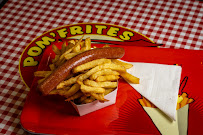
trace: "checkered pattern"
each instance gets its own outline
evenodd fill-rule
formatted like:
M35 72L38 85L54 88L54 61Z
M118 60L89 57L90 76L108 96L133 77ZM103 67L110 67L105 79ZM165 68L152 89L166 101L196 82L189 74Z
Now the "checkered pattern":
M109 23L124 26L139 32L145 35L157 43L163 43L168 48L200 49L203 50L203 3L198 1L186 1L182 0L172 1L160 1L154 0L138 2L139 1L115 0L108 1L102 0L77 0L65 1L37 0L33 1L23 0L18 1L16 0L9 0L0 11L0 57L0 113L0 133L5 134L25 134L24 130L20 127L19 120L20 113L23 107L26 96L29 90L24 85L19 76L18 69L18 61L23 50L30 41L44 32L57 27L65 25L86 22L96 22Z

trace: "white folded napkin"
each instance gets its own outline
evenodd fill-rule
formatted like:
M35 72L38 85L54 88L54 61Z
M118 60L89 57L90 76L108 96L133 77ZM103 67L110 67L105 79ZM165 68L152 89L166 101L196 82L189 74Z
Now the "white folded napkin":
M134 65L134 66L126 71L133 75L140 78L140 84L134 84L128 83L143 96L146 98L156 106L168 116L172 119L176 121L176 111L177 101L179 89L181 73L182 68L179 66L173 65L155 64L147 63L129 62Z

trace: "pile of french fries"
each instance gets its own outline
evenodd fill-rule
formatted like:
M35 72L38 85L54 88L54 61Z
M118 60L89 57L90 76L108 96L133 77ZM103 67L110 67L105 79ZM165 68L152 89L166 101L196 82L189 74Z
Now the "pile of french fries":
M130 82L138 84L140 79L126 72L126 69L132 68L133 64L126 63L117 59L107 59L101 58L103 59L97 59L78 66L73 69L71 74L63 81L58 84L56 88L49 93L49 95L53 95L57 94L66 97L66 101L73 101L78 104L83 104L93 102L94 100L98 100L102 102L108 101L103 97L116 89L118 81L117 80L121 77ZM85 51L92 49L91 42L90 38L86 38L83 42L83 37L79 40L71 40L67 42L63 42L61 50L53 44L52 49L56 55L52 62L49 66L52 71L37 71L33 74L37 77L44 77L38 81L38 85L47 77L58 67L73 57ZM102 47L109 47L107 44ZM97 47L93 47L93 49L95 48Z
M178 95L177 106L176 110L177 110L183 107L188 104L192 103L194 100L195 99L189 98L188 97L187 93L183 92L182 95ZM142 99L138 99L139 103L144 107L149 107L156 108L156 106L154 105L148 100L144 97L140 98Z

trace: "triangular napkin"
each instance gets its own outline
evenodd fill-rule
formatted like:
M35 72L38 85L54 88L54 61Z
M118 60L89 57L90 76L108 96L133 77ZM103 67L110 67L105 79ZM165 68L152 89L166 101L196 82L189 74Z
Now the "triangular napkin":
M128 69L127 73L128 72L133 75L140 78L140 84L134 84L128 83L143 96L146 98L156 106L168 116L175 121L176 117L176 108L179 89L181 73L182 68L180 66L172 65L157 64L147 63L129 62L134 65L132 68Z

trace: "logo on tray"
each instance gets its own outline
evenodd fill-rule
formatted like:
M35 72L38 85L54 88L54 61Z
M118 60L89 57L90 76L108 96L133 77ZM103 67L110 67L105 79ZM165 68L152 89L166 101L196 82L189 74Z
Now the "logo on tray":
M75 39L79 39L84 34L84 38L89 37L92 39L92 44L103 44L116 45L120 45L147 46L159 46L162 44L157 44L155 43L147 37L137 32L127 28L115 25L110 24L94 23L82 23L80 24L74 24L60 27L49 31L44 33L38 37L36 38L26 47L21 55L21 58L19 64L19 71L22 79L27 87L30 87L32 83L34 76L33 74L37 69L43 53L45 49L46 49L53 44L66 40Z

